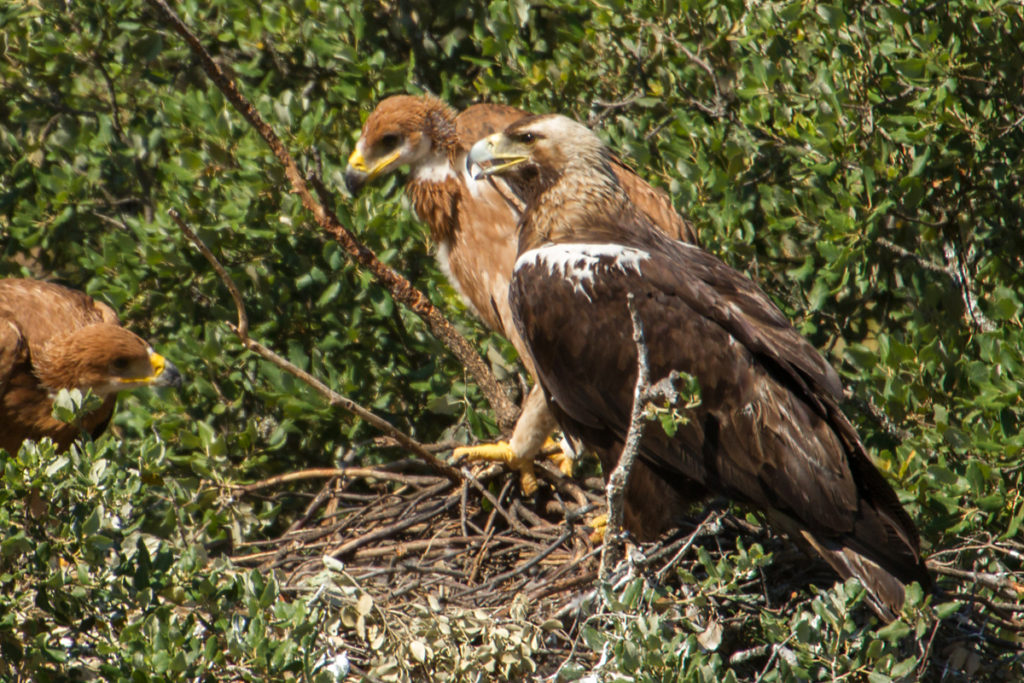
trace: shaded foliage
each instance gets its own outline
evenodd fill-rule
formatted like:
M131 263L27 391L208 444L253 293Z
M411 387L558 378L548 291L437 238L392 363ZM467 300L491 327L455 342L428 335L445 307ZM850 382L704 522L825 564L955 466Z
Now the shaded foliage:
M299 159L336 189L363 116L385 94L431 90L459 107L484 98L584 119L695 222L708 249L757 280L839 369L852 397L846 408L921 529L926 552L959 568L1021 576L1019 528L1024 519L1022 305L1024 286L1024 13L1018 3L976 0L943 3L674 1L596 4L574 0L431 3L420 0L351 3L215 0L176 8ZM216 277L165 214L176 207L222 259L246 297L254 337L424 441L491 437L496 429L480 394L440 343L312 225L265 146L211 85L190 53L143 2L19 2L0 6L0 275L54 278L112 304L131 328L147 330L190 380L179 393L124 396L111 434L61 457L44 446L4 456L0 561L0 673L24 679L58 679L81 667L111 679L183 674L247 679L316 674L317 628L331 619L330 610L278 598L273 577L238 572L216 555L238 540L283 529L303 512L302 496L237 501L225 486L303 467L395 459L370 428L323 403L310 389L242 349L227 326L235 310ZM914 615L909 631L881 633L846 624L845 606L856 590L841 586L800 613L764 616L744 626L749 642L781 646L794 631L796 659L775 655L745 669L682 634L669 653L679 667L619 649L605 669L652 680L666 670L688 680L817 678L855 670L874 681L937 673L897 643L924 637ZM468 316L430 257L423 228L411 218L394 183L353 201L339 194L334 209L378 254L446 309L514 391L519 386L513 351ZM932 653L952 662L949 677L970 678L968 659ZM594 658L575 661L580 675L590 670L604 642L586 640ZM944 582L953 593L994 594L970 583ZM1020 671L1020 662L1006 658L982 671ZM624 615L643 606L635 596L611 605ZM823 648L811 629L826 629L835 647ZM626 643L638 622L622 619Z

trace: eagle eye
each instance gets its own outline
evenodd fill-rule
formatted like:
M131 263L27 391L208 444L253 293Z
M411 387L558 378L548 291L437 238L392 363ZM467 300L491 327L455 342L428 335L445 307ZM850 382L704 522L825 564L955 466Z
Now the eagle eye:
M515 135L514 138L516 141L524 144L528 144L532 143L536 139L536 135L531 132L524 132Z
M114 360L111 365L112 370L119 373L125 371L130 367L132 360L127 357L119 357Z
M388 134L381 137L379 144L384 151L389 151L397 147L401 140L400 134Z

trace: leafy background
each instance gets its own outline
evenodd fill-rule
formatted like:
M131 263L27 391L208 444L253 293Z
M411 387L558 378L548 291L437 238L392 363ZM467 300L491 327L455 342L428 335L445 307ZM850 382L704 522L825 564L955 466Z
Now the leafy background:
M534 111L559 111L586 121L695 222L706 247L759 282L839 370L851 395L846 409L921 529L926 554L964 569L1021 576L1022 479L1024 230L1024 14L1019 3L998 1L804 3L510 1L261 2L215 0L174 6L306 168L318 168L337 193L334 209L385 262L406 275L444 309L505 378L517 372L512 351L469 316L441 276L394 180L354 201L342 193L341 173L365 115L383 95L428 90L461 107L480 100L503 101ZM17 680L59 680L88 673L112 680L334 678L320 656L334 652L325 633L338 627L336 606L306 603L281 591L276 578L234 569L217 548L282 530L303 512L301 498L258 502L233 496L227 486L305 467L382 462L396 457L365 424L325 405L310 389L244 350L226 325L235 310L216 276L166 215L177 208L225 264L245 295L254 336L424 442L492 436L496 427L482 396L440 342L312 224L266 146L216 90L186 47L144 2L72 3L14 0L0 9L0 275L55 279L101 298L189 376L185 389L123 397L111 434L60 457L44 444L0 457L4 481L0 491L0 676ZM846 614L856 588L840 586L806 601L803 612L750 617L741 638L773 654L747 669L684 628L693 600L651 610L659 595L637 584L607 591L604 616L559 675L614 680L912 679L974 680L1022 675L1011 632L999 632L1006 650L922 650L935 619L919 604L895 630L873 630ZM396 649L379 677L476 679L473 669L420 668ZM716 591L739 590L733 576L771 562L754 547L725 558ZM492 675L558 668L521 648L511 664ZM958 590L993 596L966 581Z

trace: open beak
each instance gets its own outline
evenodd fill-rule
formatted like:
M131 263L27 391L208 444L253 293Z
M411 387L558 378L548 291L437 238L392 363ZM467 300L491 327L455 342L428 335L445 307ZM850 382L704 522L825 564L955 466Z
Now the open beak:
M379 160L371 169L358 146L348 158L348 164L344 176L346 187L353 196L357 196L366 184L382 174L401 154L401 148Z
M150 355L150 362L153 369L153 375L147 380L154 386L168 386L177 388L181 386L183 382L182 375L173 363L166 359L158 353L152 352Z
M517 145L502 133L495 133L476 142L471 149L467 158L467 163L471 173L475 179L496 174L529 160L529 156L516 146Z

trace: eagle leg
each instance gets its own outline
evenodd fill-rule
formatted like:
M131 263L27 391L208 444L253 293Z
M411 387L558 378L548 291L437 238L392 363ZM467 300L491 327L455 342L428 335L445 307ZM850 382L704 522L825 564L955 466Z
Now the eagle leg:
M571 477L573 459L563 452L563 448L551 439L550 434L555 430L557 423L547 404L543 391L539 385L535 385L523 403L523 409L509 441L456 448L453 453L454 459L467 458L472 461L504 462L511 468L520 471L522 492L528 496L536 492L537 484L534 461L541 454L549 456L562 472Z
M459 447L453 450L453 460L458 461L464 459L475 462L502 462L512 469L519 471L521 489L525 495L530 496L536 492L538 486L534 461L539 454L549 458L565 476L572 476L573 459L564 453L561 446L549 436L542 446L531 454L518 454L510 442L500 441L496 443Z

